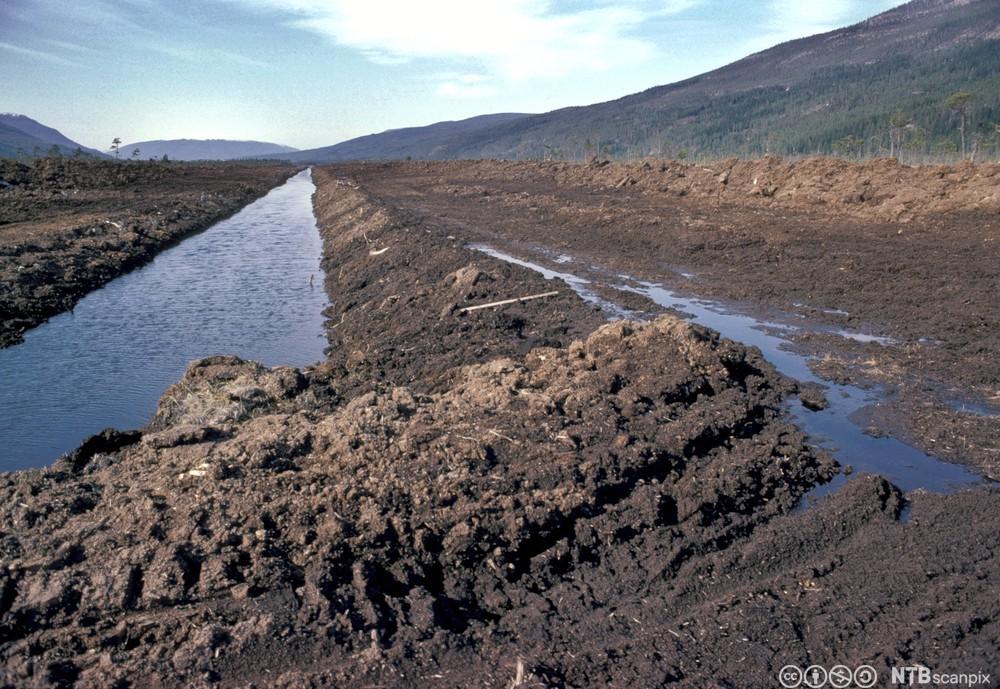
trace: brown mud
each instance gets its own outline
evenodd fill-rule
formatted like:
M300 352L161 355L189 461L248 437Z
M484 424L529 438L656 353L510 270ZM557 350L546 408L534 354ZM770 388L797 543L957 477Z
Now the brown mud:
M567 289L552 297L464 313L461 308L558 289L537 274L467 249L453 218L422 212L381 167L316 168L314 201L324 241L331 349L327 362L300 371L217 357L196 362L164 395L150 426L138 432L105 431L48 469L0 475L0 687L659 687L773 687L784 664L871 664L885 677L890 666L923 663L939 671L995 672L1000 635L1000 493L984 488L943 496L920 492L905 495L878 477L861 475L808 511L793 511L800 496L836 473L834 461L810 447L782 413L782 399L795 388L753 350L667 314L648 324L611 323Z
M751 160L728 159L705 165L693 165L675 161L654 160L618 165L594 159L589 166L562 166L555 174L560 181L570 185L589 184L605 188L624 188L705 202L734 203L765 208L824 210L865 220L903 222L944 214L972 214L997 217L1000 213L1000 163L907 166L890 157L859 163L826 157L787 160L772 156Z
M232 214L290 177L297 169L287 165L183 165L146 162L113 163L62 159L41 159L29 165L0 159L0 282L5 287L0 295L0 347L21 342L23 332L52 316L72 308L83 296L114 278L145 263L164 248Z
M1000 204L1000 164L908 168L889 160L856 165L825 158L786 163L774 158L757 161L729 161L710 168L673 163L591 164L490 162L406 163L363 166L351 170L365 187L418 216L439 218L451 234L466 242L485 242L521 257L568 254L584 265L597 263L610 277L623 273L662 284L682 293L799 315L809 323L890 337L888 345L857 343L841 337L805 335L800 348L822 359L817 372L860 385L885 384L896 404L882 414L882 426L928 451L1000 478L1000 299ZM976 416L951 409L945 401L965 397L990 408L993 416ZM910 411L929 408L947 421L942 425ZM869 190L862 201L846 192L860 185ZM775 189L767 195L756 194L763 180Z

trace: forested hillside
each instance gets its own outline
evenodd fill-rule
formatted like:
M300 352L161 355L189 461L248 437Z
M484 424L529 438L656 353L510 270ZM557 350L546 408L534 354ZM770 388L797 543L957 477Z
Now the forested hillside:
M766 153L789 155L837 153L846 156L894 155L907 159L957 158L964 146L967 157L992 158L1000 157L1000 0L915 0L856 25L778 45L711 72L612 101L497 122L465 131L423 127L367 136L331 147L298 153L296 159L317 161L392 158L584 158L596 155L619 158L756 156Z
M981 154L995 155L1000 144L1000 3L996 0L916 0L848 28L783 44L692 79L593 106L555 111L483 133L477 140L455 141L448 157L541 157L580 157L594 153L622 157L652 155L736 155L833 153L879 155L899 153L927 155L956 152L961 148L961 120L964 113L967 152L978 144ZM963 103L948 103L954 93L969 94Z
M440 158L452 143L463 137L504 124L519 120L529 116L516 113L501 113L474 117L462 120L441 122L425 126L396 129L351 139L331 146L292 153L265 156L272 159L278 158L295 162L330 162L340 160L384 159L401 159L405 158L428 159Z
M954 49L949 54L920 57L899 55L871 64L824 68L795 86L767 86L718 97L695 95L658 108L635 108L629 127L623 127L612 118L577 123L578 136L559 139L557 146L568 153L601 152L606 155L732 154L750 156L763 153L922 154L954 153L961 148L961 109L949 107L949 100L956 92L968 94L964 107L966 114L966 148L969 154L978 143L982 153L995 153L1000 140L1000 46L996 42ZM549 136L543 126L534 137L521 138L521 146L538 154L537 145Z
M949 106L949 99L957 93L966 93L966 148L970 155L978 144L981 154L996 154L1000 141L1000 43L991 41L924 56L894 55L870 64L824 67L795 85L769 85L723 95L691 94L654 107L631 107L628 125L623 126L620 117L608 116L590 119L587 111L561 113L553 122L543 122L531 133L515 132L485 145L489 148L507 145L519 154L542 155L546 141L552 139L555 155L583 155L589 152L615 156L707 154L734 155L834 153L875 155L896 153L930 155L960 151L962 108Z
M26 116L13 113L0 113L0 157L22 159L36 158L47 155L83 157L105 157L101 152L83 146L68 138L58 131Z

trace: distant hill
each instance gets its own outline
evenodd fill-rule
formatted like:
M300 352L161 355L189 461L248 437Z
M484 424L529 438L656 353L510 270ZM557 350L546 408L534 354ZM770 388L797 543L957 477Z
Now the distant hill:
M853 26L778 45L706 74L604 103L529 116L491 116L377 134L301 154L320 160L403 158L447 159L462 158L517 158L615 156L733 155L843 153L883 154L898 146L915 153L950 152L960 147L956 115L945 105L949 95L961 89L969 93L967 141L980 136L983 149L996 154L1000 146L1000 63L1000 0L915 0ZM900 111L900 126L891 130L890 121ZM448 129L448 125L468 122L478 126Z
M690 153L755 155L766 152L784 154L829 153L848 136L870 149L889 149L889 119L901 110L910 126L898 133L904 146L925 150L959 145L955 118L946 105L947 96L961 88L971 94L970 123L1000 122L1000 3L996 0L916 0L850 27L785 43L698 77L594 106L558 110L455 141L442 152L449 157L509 157L545 155L545 145L559 148L567 155L582 155L589 150L610 155L672 155L683 149Z
M273 154L293 153L298 149L273 143L254 141L240 141L217 139L205 140L177 139L175 140L155 140L132 143L121 146L119 157L126 159L131 158L135 149L139 150L138 159L161 158L165 155L171 160L229 160L264 157Z
M269 156L299 162L322 163L346 160L404 159L409 156L418 159L432 159L446 156L441 154L457 137L466 136L501 125L519 121L530 116L516 113L503 113L479 116L463 120L441 122L427 126L396 129L364 136L326 147L301 151L291 155Z
M97 157L106 157L99 151L85 147L66 137L56 129L44 125L26 116L12 113L2 113L0 117L0 157L23 157L27 158L47 155L53 145L58 147L60 155L73 156L78 148L85 155Z

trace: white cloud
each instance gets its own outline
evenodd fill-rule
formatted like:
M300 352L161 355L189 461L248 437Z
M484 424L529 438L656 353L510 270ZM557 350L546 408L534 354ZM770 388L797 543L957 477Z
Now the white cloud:
M467 0L430 0L403 2L396 0L235 0L239 2L286 13L292 25L322 34L339 45L355 49L372 61L389 64L419 59L446 59L510 82L538 77L557 78L576 72L603 71L647 60L655 53L652 44L629 35L653 14L682 11L698 0L671 0L653 3L642 0L558 12L548 0L496 0L489 2L471 2ZM483 85L444 80L445 91L470 93L473 87L483 89Z
M65 66L79 66L79 64L70 60L65 59L55 54L49 52L28 48L5 42L0 42L0 50L4 50L8 52Z
M769 7L771 17L769 24L771 39L784 40L827 32L857 21L859 16L871 16L898 4L900 0L771 0Z
M469 73L443 72L431 75L431 78L439 83L435 91L440 95L455 98L478 98L495 95L498 91L494 78L489 75L481 73Z
M210 60L224 61L247 67L264 68L271 67L268 63L248 57L243 54L217 48L188 47L177 45L147 43L142 46L146 49L176 59L191 62L202 62Z

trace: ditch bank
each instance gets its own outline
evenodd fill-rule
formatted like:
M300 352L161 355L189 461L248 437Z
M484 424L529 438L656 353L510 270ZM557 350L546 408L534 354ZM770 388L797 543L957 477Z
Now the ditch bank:
M791 513L801 495L832 477L837 467L782 418L781 401L794 387L754 351L667 315L649 324L611 323L571 293L463 313L465 307L553 290L541 275L467 250L440 222L405 211L357 186L345 170L317 168L314 202L325 244L331 350L327 363L303 370L263 367L226 356L196 362L164 396L148 428L135 432L105 432L47 469L0 476L0 686L116 687L539 686L774 686L779 667L790 663L927 664L937 670L989 671L1000 636L996 588L1000 583L1000 510L991 491L905 495L877 476L861 477L805 513Z

